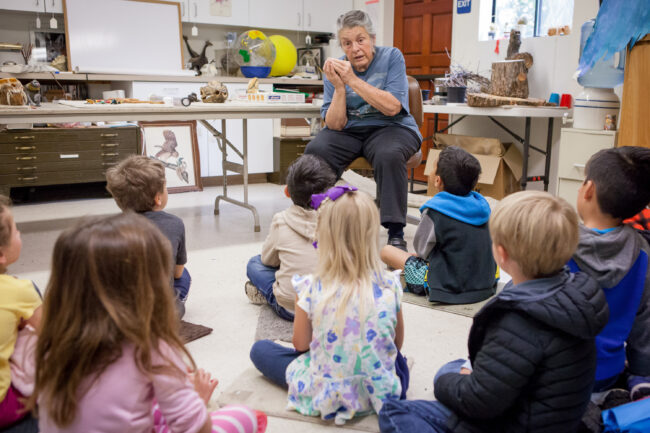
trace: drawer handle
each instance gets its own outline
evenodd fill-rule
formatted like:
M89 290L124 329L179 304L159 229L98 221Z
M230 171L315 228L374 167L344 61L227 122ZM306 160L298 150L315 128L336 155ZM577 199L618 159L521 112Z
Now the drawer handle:
M574 167L582 169L585 169L586 165L584 164L580 164L577 163L573 164Z
M100 137L116 137L119 135L116 133L106 134L102 133L101 135L100 133Z
M16 157L17 162L18 161L35 160L37 159L37 156L18 156L20 157Z
M119 152L102 152L101 155L103 157L112 157L119 156Z
M104 162L103 161L102 166L113 166L117 164L116 162Z
M36 149L36 146L17 146L16 145L15 150L19 151L34 150Z
M107 147L109 148L116 147L119 145L116 143L103 143L99 145L102 147Z
M34 170L38 169L37 168L36 166L26 166L24 167L17 167L17 171Z
M34 176L30 177L19 177L18 180L21 181L34 181L38 179L38 177L37 176Z
M35 136L14 136L14 139L17 140L31 140L35 139Z

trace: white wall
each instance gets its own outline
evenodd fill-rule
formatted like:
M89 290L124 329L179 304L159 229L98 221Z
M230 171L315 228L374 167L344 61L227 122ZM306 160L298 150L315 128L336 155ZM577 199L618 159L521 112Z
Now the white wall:
M520 51L532 53L535 62L528 75L530 97L548 99L550 93L571 93L574 97L583 89L572 77L578 65L580 37L580 26L587 20L596 17L598 10L598 0L574 0L574 13L571 34L564 36L542 37L522 39ZM480 7L491 7L492 0L474 0L471 13L458 15L454 6L452 34L452 63L481 73L489 78L492 62L504 59L507 51L507 40L500 41L500 54L494 53L496 41L478 41ZM453 133L477 136L497 137L505 142L513 142L512 137L486 118L466 118L452 129ZM559 145L561 121L556 119L554 127L554 138L549 191L554 193L556 188L557 158L557 145ZM532 144L545 149L547 124L547 120L533 120L531 138ZM544 168L544 156L532 150L529 166L529 175L542 175ZM504 124L522 137L524 133L524 120L502 118ZM543 189L543 182L529 183L531 189Z

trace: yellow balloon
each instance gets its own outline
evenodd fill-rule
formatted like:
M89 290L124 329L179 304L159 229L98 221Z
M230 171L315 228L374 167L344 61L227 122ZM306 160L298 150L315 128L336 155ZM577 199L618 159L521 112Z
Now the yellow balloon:
M295 47L291 40L282 35L271 35L269 38L275 46L276 50L276 56L269 76L281 76L288 75L296 65L297 61L297 52Z

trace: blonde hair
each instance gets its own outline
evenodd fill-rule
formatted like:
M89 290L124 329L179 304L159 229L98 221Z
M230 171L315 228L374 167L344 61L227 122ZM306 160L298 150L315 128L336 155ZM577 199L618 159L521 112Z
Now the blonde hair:
M314 314L321 315L326 307L334 309L336 319L340 318L349 306L358 305L360 322L364 323L366 314L374 307L372 285L383 273L378 251L379 217L376 205L368 195L361 192L356 191L346 193L334 201L327 201L320 207L316 233L318 244L318 264L315 276L321 283L324 296L317 306ZM338 302L334 305L333 300L337 298L339 292Z
M107 183L107 189L112 195L120 209L138 212L152 211L155 205L155 195L164 191L166 181L164 165L160 161L141 155L131 155L107 171L106 175Z
M171 272L171 254L169 241L145 218L130 212L114 216L83 220L80 224L63 232L56 241L53 253L52 272L45 295L43 307L42 330L39 336L36 351L35 389L29 403L32 408L39 399L39 409L47 412L57 426L63 427L71 424L75 420L79 400L106 368L120 357L125 344L134 345L136 365L143 374L163 373L181 376L185 374L168 360L163 367L152 365L152 354L157 351L161 342L165 342L178 353L183 354L194 369L195 365L178 334L178 321L168 277Z
M565 200L540 191L523 191L506 196L495 208L491 215L489 227L493 244L502 246L514 262L518 264L522 273L528 278L539 278L552 275L562 269L574 252L579 241L578 220L576 212Z
M7 197L3 195L0 195L0 247L5 247L10 243L12 231L12 219L13 217L10 209L11 205L11 200Z

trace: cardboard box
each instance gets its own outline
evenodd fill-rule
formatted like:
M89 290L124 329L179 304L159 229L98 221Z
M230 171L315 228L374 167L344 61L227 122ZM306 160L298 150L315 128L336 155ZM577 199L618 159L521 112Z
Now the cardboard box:
M510 143L502 144L498 139L440 134L435 139L436 144L442 147L450 145L456 145L469 151L478 159L482 170L475 190L483 195L499 200L509 194L521 190L519 181L521 177L523 164L522 157L515 145ZM434 185L434 177L438 156L441 150L430 148L424 173L428 178L427 195L432 196L438 192Z

